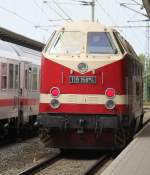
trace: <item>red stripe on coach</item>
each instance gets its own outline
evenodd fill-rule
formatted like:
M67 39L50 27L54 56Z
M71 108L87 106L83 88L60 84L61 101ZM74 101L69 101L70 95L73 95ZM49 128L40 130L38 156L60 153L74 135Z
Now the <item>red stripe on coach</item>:
M0 107L4 107L15 106L17 105L17 99L16 101L13 99L0 99ZM25 105L38 105L39 103L39 99L20 99L20 105L22 102L23 107Z

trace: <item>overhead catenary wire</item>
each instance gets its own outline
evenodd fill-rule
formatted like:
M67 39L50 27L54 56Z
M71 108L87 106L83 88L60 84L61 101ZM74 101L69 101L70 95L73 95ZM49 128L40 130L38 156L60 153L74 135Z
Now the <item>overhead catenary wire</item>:
M48 15L37 2L36 0L32 0L36 7L40 9L40 10L47 18L49 21L49 16Z
M130 4L126 3L120 3L120 6L124 7L131 11L132 11L136 14L142 15L143 16L147 18L147 15L146 14L141 12L136 9L130 7ZM129 26L125 27L127 26L123 27L123 26L120 28L129 28L133 30L134 30L134 35L137 35L133 38L136 40L138 40L137 44L138 43L138 45L141 45L139 43L141 43L141 40L139 39L139 35L136 34L137 30L134 29L139 28L145 28L145 26L140 25L142 26L137 25L139 26L130 26L132 25ZM144 9L143 8L143 7L140 3L135 0L130 0L133 2L137 5L140 5L141 6L140 10Z
M143 26L135 25L137 26L127 25L119 25L115 26L111 26L111 27L119 29L125 29L129 30L127 29L134 30L134 31L133 30L135 36L134 39L135 43L136 42L139 47L144 46L142 45L141 44L141 38L140 40L139 35L137 35L136 31L138 31L134 29L138 29L136 28L142 29L146 27L147 26ZM131 37L131 34L128 32L129 37Z
M54 25L36 25L35 28L43 28L41 29L52 27L59 27L61 25L56 24Z
M131 29L131 30L134 30L133 32L134 32L134 35L136 35L136 37L134 37L134 40L136 40L136 42L139 46L141 45L139 44L142 41L139 39L139 35L136 34L137 30L135 30L136 29L136 27L127 27L125 26L125 27L122 26L122 27L118 25L115 26L117 28L118 27L118 28L120 30L120 29ZM118 0L115 0L115 1L120 6L121 3L122 3L121 1ZM134 2L135 5L138 5L136 4L135 0L131 0L132 2ZM122 11L119 16L126 13L122 13ZM133 17L130 17L130 19L133 19ZM142 28L142 27L139 27L139 28ZM127 36L126 34L124 33ZM135 11L134 11L135 12ZM135 13L136 14L136 13ZM128 21L127 22L128 22Z
M100 3L99 0L96 0L96 1L98 5L104 12L107 16L112 22L112 23L116 25L115 23L116 23L112 17L105 9Z
M81 5L77 2L78 3L75 2L59 2L59 4L66 5Z
M99 6L104 12L111 21L114 26L118 26L115 21L112 17L105 9L101 4L99 1L100 0L96 0L96 1ZM125 32L120 29L122 28L117 27L119 28L115 27L119 30L117 31L121 31L119 32L122 33L126 36ZM117 1L119 4L120 5L119 1L118 0L114 0Z
M37 8L40 9L40 10L46 17L48 21L52 22L53 24L54 25L51 25L47 26L47 27L53 27L57 27L59 25L54 24L53 21L54 23L54 21L50 19L48 15L44 10L45 9L41 9L43 8L38 4L36 0L32 0L32 1ZM46 28L46 27L46 26L41 25L35 25L35 28Z
M54 22L63 21L63 19L50 19L47 21Z
M58 12L57 11L57 10L50 6L48 1L46 0L44 0L43 3L48 5L47 6L47 7L60 17L62 19L66 21L70 20L65 18Z
M32 25L33 25L35 24L31 21L27 19L13 11L2 6L0 6L0 10L1 9L11 14L12 14L17 17L28 23Z
M36 28L35 27L36 24L24 17L11 10L6 8L2 6L0 6L0 10L1 9L11 14L12 14L17 17L29 24L33 26L32 27ZM45 29L41 29L39 30L43 30L47 32L49 31Z
M137 13L146 17L148 17L148 15L140 12L126 5L128 4L124 3L121 3L120 6L122 6L132 11Z
M130 0L133 2L137 5L140 5L143 10L143 4L141 4L135 0Z
M74 21L72 19L61 7L55 0L52 1L55 3L55 4L63 13L68 19L69 20Z
M43 10L39 4L38 4L36 0L32 0L36 7L39 8L42 13L47 17L48 21L53 22L57 21L61 21L65 19L50 19L48 15L44 10L44 8ZM53 25L56 26L56 24ZM51 24L51 26L52 26L52 25Z

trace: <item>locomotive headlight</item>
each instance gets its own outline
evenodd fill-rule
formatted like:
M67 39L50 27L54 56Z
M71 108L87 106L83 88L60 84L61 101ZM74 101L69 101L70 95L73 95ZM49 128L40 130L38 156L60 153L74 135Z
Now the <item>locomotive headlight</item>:
M108 98L112 98L115 97L116 93L115 94L115 89L111 88L107 88L105 92L105 94Z
M106 101L105 105L107 109L114 109L115 107L115 102L113 100L110 100Z
M60 91L58 87L52 87L50 90L50 94L55 98L56 98L60 95Z
M50 106L54 109L55 109L59 108L60 104L60 102L56 99L52 99L50 103Z

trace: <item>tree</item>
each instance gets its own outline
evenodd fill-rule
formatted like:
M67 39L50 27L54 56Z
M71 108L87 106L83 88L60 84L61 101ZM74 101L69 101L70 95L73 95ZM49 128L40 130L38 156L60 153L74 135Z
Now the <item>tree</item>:
M144 88L145 86L144 91L144 99L147 103L147 101L150 102L150 62L148 58L145 58L147 57L143 54L140 54L139 57L140 62L142 63L144 68L143 74Z

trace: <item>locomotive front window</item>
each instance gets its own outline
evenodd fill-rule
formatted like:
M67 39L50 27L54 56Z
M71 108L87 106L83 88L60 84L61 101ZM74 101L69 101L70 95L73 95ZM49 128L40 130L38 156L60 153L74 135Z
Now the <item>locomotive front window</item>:
M80 53L81 47L81 33L79 32L73 31L75 32L71 31L73 32L60 32L57 38L53 43L49 51L50 54L76 54Z
M99 54L112 54L116 53L117 50L116 49L109 33L107 32L88 32L87 41L87 51L88 53Z

